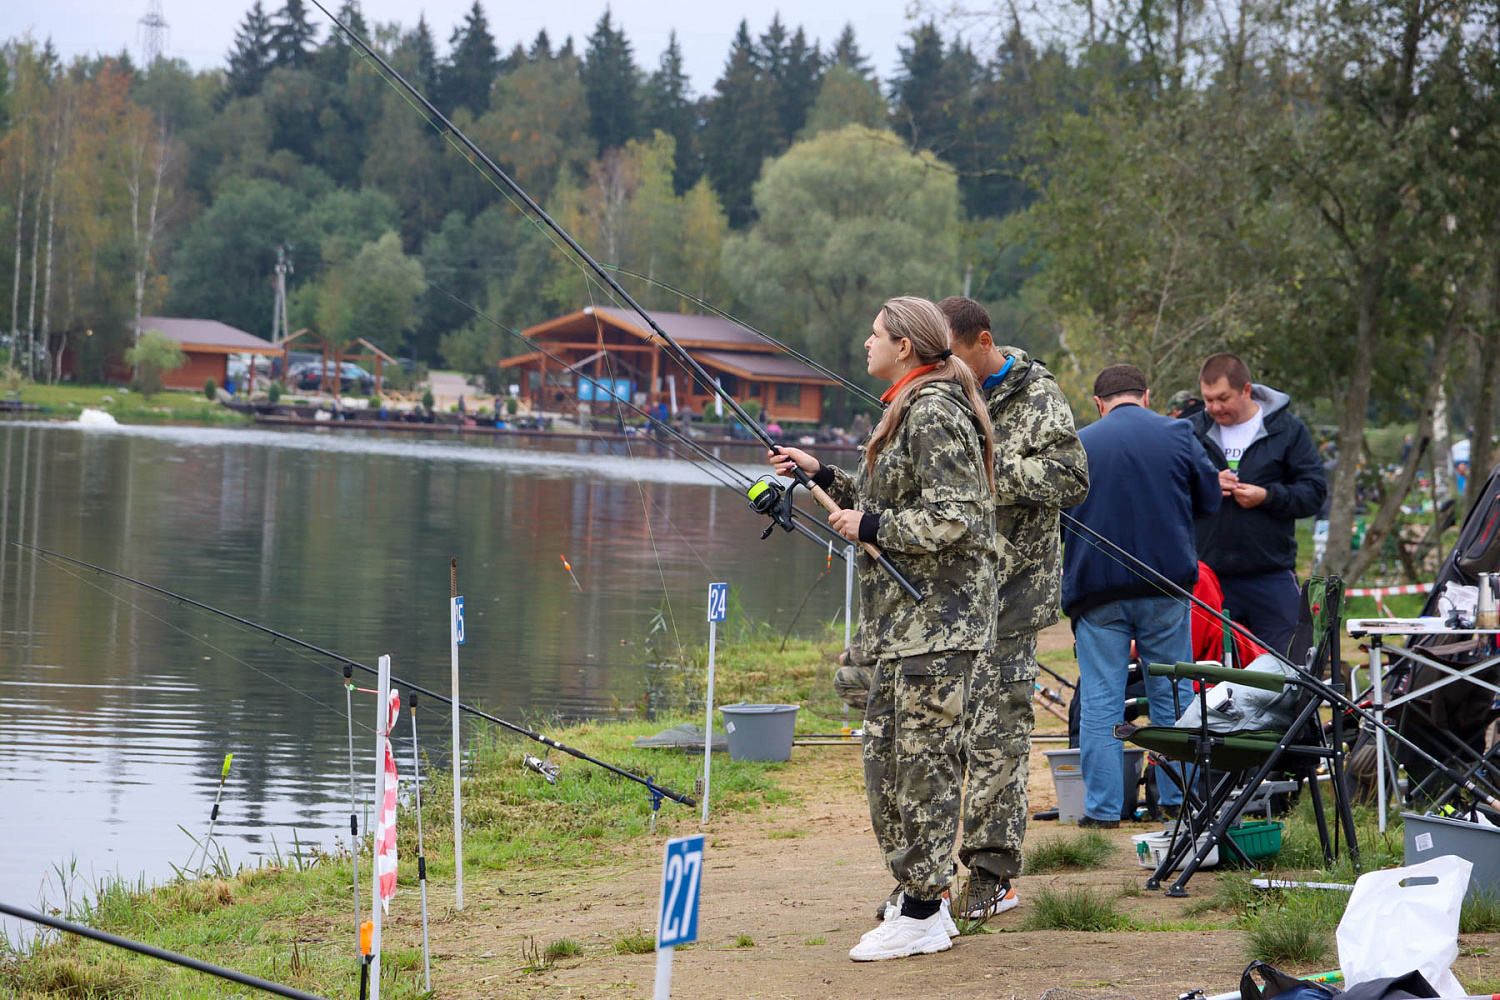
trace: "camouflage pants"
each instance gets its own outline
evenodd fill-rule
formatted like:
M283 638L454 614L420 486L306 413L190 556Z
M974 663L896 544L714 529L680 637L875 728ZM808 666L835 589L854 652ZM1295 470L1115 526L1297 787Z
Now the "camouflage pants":
M963 811L963 838L959 858L970 870L981 868L1003 880L1020 874L1021 847L1028 815L1028 771L1031 735L1034 727L1033 685L1039 669L1035 659L1036 633L1000 637L979 657L970 676L968 724L964 744L966 772Z
M953 853L959 826L967 687L976 656L972 651L955 651L900 658L883 658L876 663L865 716L862 749L867 793L875 835L891 873L910 897L926 900L936 899L948 889L953 873Z
M1028 807L1027 784L1030 738L1034 722L1035 633L1000 638L982 654L953 653L880 662L873 671L865 720L864 767L874 833L892 873L915 898L931 899L949 884L956 831L948 809L959 807L964 839L958 856L969 869L981 868L1002 879L1018 875Z

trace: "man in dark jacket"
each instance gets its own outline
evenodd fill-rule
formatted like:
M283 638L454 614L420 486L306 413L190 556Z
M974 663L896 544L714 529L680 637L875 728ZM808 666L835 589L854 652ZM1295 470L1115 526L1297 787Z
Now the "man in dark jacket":
M1206 410L1190 419L1195 432L1216 467L1224 501L1215 513L1200 518L1195 528L1199 555L1219 575L1226 611L1270 648L1285 654L1295 633L1301 596L1295 574L1297 552L1295 520L1316 515L1328 491L1322 463L1305 424L1288 410L1288 395L1252 381L1248 366L1234 354L1220 353L1207 358L1200 372L1200 387Z
M1199 576L1192 530L1195 516L1211 513L1221 503L1215 471L1187 423L1149 411L1149 393L1144 375L1132 364L1105 368L1094 382L1094 400L1102 419L1078 432L1087 454L1091 490L1084 502L1070 510L1075 519L1189 591ZM1125 561L1086 532L1070 527L1065 532L1062 603L1074 629L1080 673L1081 720L1079 738L1085 793L1084 826L1117 827L1123 810L1123 745L1113 737L1113 726L1122 720L1131 641L1144 662L1174 662L1192 659L1189 606L1184 599L1163 594L1157 579ZM1169 726L1177 717L1171 678L1149 676L1146 682L1152 723ZM1162 806L1174 807L1182 801L1180 789L1166 781L1160 786ZM1177 699L1184 707L1191 698L1191 687L1178 681Z

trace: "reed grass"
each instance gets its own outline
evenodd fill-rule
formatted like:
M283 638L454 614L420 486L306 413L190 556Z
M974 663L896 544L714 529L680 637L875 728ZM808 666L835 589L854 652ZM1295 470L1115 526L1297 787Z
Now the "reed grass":
M1061 930L1095 932L1125 930L1130 924L1129 918L1120 910L1115 897L1084 887L1060 889L1049 886L1042 888L1035 897L1023 923L1023 930Z

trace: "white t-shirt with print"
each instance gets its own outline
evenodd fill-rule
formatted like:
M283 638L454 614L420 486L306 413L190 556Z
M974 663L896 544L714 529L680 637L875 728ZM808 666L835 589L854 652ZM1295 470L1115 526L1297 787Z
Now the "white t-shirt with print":
M1255 414L1250 418L1242 423L1230 426L1221 425L1219 429L1223 450L1230 470L1237 471L1242 454L1259 432L1263 423L1263 410L1258 405Z

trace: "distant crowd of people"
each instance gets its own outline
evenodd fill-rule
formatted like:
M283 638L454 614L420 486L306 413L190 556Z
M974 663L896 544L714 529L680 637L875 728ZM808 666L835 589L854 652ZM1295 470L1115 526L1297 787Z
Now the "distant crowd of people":
M1230 353L1206 358L1195 390L1172 396L1166 417L1150 410L1151 386L1134 364L1111 364L1094 379L1093 400L1101 419L1078 431L1061 388L1044 366L1017 348L995 344L987 311L974 300L901 297L886 301L863 343L869 374L887 383L884 412L872 430L850 427L865 451L848 471L794 446L768 453L768 462L780 475L806 474L838 504L828 523L843 537L882 552L923 599L919 602L866 550L860 554L860 631L834 678L839 694L863 712L863 759L872 828L896 888L877 906L877 924L849 952L855 961L879 961L947 950L958 933L954 915L977 921L1015 907L1025 825L1037 634L1066 611L1074 631L1079 666L1080 732L1086 826L1118 827L1123 806L1123 750L1112 729L1123 718L1125 678L1132 657L1171 662L1195 658L1192 615L1182 593L1209 583L1232 616L1269 646L1285 650L1296 628L1299 599L1294 521L1317 513L1327 492L1322 459L1285 393L1254 382L1244 361ZM1153 723L1172 724L1192 692L1154 677L1146 686ZM1162 788L1160 802L1169 808L1182 800L1180 788ZM955 850L968 876L956 894Z

